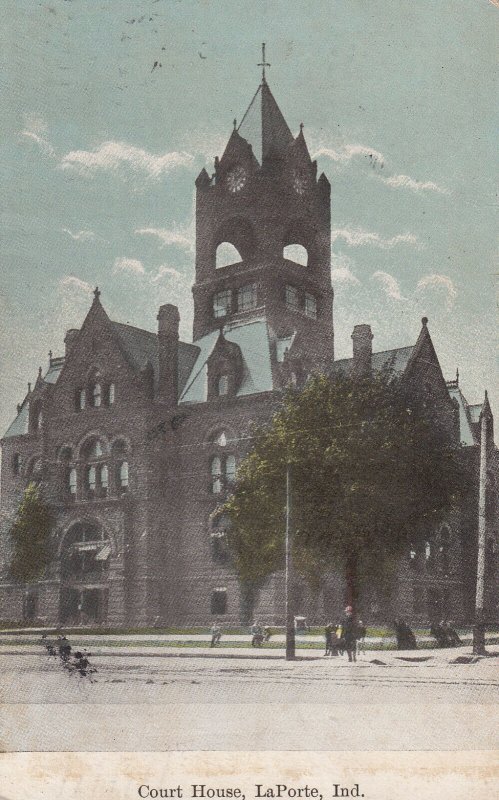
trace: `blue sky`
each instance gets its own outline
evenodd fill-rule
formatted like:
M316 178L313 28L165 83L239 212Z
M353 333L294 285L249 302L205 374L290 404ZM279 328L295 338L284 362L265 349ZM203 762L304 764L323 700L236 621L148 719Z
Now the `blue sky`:
M488 386L496 414L499 410L496 350L497 108L498 3L487 0L276 0L272 2L229 0L46 0L3 0L0 39L1 78L0 159L1 200L0 369L0 428L4 431L49 350L62 354L65 329L81 324L96 284L102 289L102 301L112 318L154 330L158 305L172 301L180 306L183 338L190 339L192 316L194 178L222 152L235 116L240 120L259 82L260 43L266 40L270 86L293 132L303 120L309 149L332 183L332 274L334 287L337 357L350 355L352 325L366 321L373 326L375 350L413 344L425 314L445 375L452 378L458 365L467 400L477 403Z

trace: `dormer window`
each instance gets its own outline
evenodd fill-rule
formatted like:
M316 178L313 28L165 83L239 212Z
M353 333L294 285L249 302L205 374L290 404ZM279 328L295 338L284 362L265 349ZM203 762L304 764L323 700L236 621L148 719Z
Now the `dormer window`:
M218 394L220 397L228 395L229 387L229 380L228 375L224 374L219 377L217 386Z
M305 314L312 319L317 319L317 301L314 295L309 293L305 293Z
M299 308L299 298L298 289L291 285L286 285L285 290L285 299L287 307L295 308Z
M215 318L221 318L226 316L230 313L231 309L231 290L224 290L215 294L213 300L213 310Z
M237 296L237 305L239 311L245 311L255 309L257 306L257 288L256 284L248 284L238 289Z

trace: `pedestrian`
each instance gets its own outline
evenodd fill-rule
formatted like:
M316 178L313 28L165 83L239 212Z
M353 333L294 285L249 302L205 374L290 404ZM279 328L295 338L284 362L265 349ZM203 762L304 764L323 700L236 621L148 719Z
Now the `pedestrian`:
M259 622L255 621L252 626L251 630L252 638L251 642L251 646L256 647L254 646L259 646L262 644L264 637L262 628Z
M410 627L404 619L395 619L394 626L397 642L397 650L408 650L417 649L417 645L415 637Z
M352 606L346 606L345 613L341 623L342 631L342 638L344 642L344 649L346 650L349 662L356 662L357 634L358 633L357 624L354 617Z
M221 630L220 626L216 623L214 623L211 629L211 642L210 647L214 647L220 642L221 636Z
M263 640L264 642L268 642L270 640L272 633L271 627L267 625L263 627Z
M458 646L462 644L462 641L459 636L457 632L454 628L452 622L448 621L441 624L446 634L448 642L448 646Z
M357 648L358 652L364 652L365 648L365 638L367 633L367 629L362 620L359 620L357 626Z
M433 622L430 627L430 634L436 638L438 647L442 647L441 648L450 646L450 642L446 631L443 625L443 622L439 623Z
M332 655L333 644L332 640L333 632L333 625L330 621L325 627L325 656Z

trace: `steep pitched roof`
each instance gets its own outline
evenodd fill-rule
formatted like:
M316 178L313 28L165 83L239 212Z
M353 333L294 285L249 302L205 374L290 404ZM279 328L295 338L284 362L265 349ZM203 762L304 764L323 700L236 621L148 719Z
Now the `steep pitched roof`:
M243 118L237 129L239 135L252 145L253 152L260 164L273 153L280 156L284 156L290 144L294 141L293 136L278 106L265 79L257 89Z
M396 375L400 375L404 373L408 365L414 350L414 346L410 346L401 348L373 353L371 363L372 370L375 372L389 371ZM336 374L349 375L351 371L353 363L353 358L343 359L333 362L329 373L334 376Z
M258 319L233 327L223 328L223 334L226 340L237 344L241 351L243 367L243 372L241 384L237 392L237 397L273 390L271 366L269 335L266 320ZM180 404L188 403L205 402L207 398L207 362L217 343L219 336L219 331L213 331L195 342L199 348L199 353L179 400Z
M141 370L149 360L153 368L155 385L158 381L159 373L158 343L156 334L149 331L121 323L112 322L112 328L118 338L122 350L133 369L137 371ZM199 353L199 346L179 341L178 366L179 395L182 392Z

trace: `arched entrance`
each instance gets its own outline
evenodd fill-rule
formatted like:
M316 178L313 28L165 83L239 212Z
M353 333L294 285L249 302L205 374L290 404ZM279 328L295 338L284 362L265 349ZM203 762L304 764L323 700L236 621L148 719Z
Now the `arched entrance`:
M61 551L61 573L60 618L61 624L79 626L105 623L107 617L109 564L111 552L111 542L106 536L101 526L92 522L82 522L74 525L68 532L64 540Z

